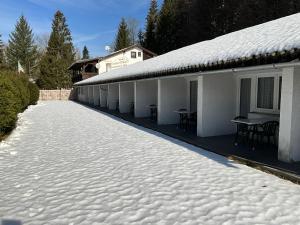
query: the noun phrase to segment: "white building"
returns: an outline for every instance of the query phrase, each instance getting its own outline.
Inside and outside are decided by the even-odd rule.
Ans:
[[[98,70],[98,73],[101,74],[107,72],[111,70],[116,69],[139,62],[143,61],[156,56],[156,54],[138,45],[134,45],[124,49],[114,52],[106,56],[101,58],[96,66]]]
[[[120,112],[128,113],[130,105],[134,102],[135,117],[145,117],[150,115],[148,106],[156,103],[158,112],[157,124],[173,124],[178,123],[179,117],[174,111],[183,108],[197,111],[197,136],[206,137],[231,134],[235,132],[235,125],[230,121],[236,116],[241,115],[251,118],[268,118],[280,121],[278,144],[278,159],[288,162],[300,161],[300,31],[300,13],[222,36],[209,41],[202,42],[176,50],[152,59],[123,68],[111,71],[75,84],[79,101],[113,109],[119,104]]]
[[[138,45],[134,45],[112,53],[106,56],[102,57],[98,57],[90,59],[79,60],[73,63],[69,68],[72,72],[72,82],[76,82],[87,79],[114,69],[116,69],[130,65],[152,58],[156,56],[156,54],[147,49],[144,48]]]

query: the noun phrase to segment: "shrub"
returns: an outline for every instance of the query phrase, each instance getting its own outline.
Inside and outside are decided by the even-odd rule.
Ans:
[[[39,89],[37,85],[33,83],[29,82],[28,87],[29,87],[30,95],[30,100],[29,104],[32,105],[38,104],[37,103],[37,102],[39,98]]]
[[[14,127],[17,120],[17,114],[20,108],[21,107],[20,102],[17,98],[14,92],[14,88],[13,84],[10,79],[0,75],[0,90],[1,88],[0,97],[0,136],[3,134],[10,132]]]
[[[0,68],[0,129],[0,137],[5,134],[11,131],[15,126],[17,119],[17,115],[28,107],[28,105],[37,103],[39,96],[39,91],[36,85],[30,82],[26,76],[27,75],[19,75],[6,68]]]

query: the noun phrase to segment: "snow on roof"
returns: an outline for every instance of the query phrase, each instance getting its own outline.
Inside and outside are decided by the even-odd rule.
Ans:
[[[170,69],[182,68],[199,65],[206,65],[223,61],[227,61],[261,55],[271,54],[275,52],[288,51],[300,48],[300,13],[299,13],[269,22],[235,32],[224,35],[211,40],[198,43],[179,49],[170,52],[160,56],[118,69],[110,71],[77,83],[74,85],[83,85],[101,83],[107,81],[111,81],[123,79],[136,79],[146,74],[155,74]]]

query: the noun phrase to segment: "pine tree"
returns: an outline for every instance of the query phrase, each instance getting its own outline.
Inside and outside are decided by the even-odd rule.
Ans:
[[[0,33],[0,65],[1,65],[5,64],[4,51],[4,44],[1,38],[2,36]]]
[[[154,52],[158,51],[157,50],[156,35],[157,24],[158,16],[158,9],[157,0],[151,0],[151,2],[150,6],[146,20],[146,27],[144,37],[144,47]]]
[[[162,54],[170,51],[175,49],[176,47],[175,39],[174,35],[176,31],[175,28],[175,0],[164,0],[162,7],[160,11],[157,26],[157,32],[156,36],[157,40],[157,52],[158,54]]]
[[[26,74],[30,76],[32,75],[33,71],[36,67],[37,52],[37,48],[34,42],[34,36],[31,29],[24,16],[22,15],[19,19],[15,27],[15,29],[9,36],[9,42],[7,50],[7,58],[9,66],[17,70],[18,64],[18,60],[24,69]]]
[[[115,42],[115,46],[114,50],[117,51],[130,46],[131,43],[130,38],[130,37],[128,29],[127,24],[124,18],[122,18],[120,23],[118,31]]]
[[[86,46],[84,46],[82,53],[82,59],[89,59],[90,58],[89,53],[89,52]]]
[[[175,10],[174,29],[176,31],[174,34],[175,44],[175,48],[179,48],[191,44],[190,27],[191,29],[190,21],[191,23],[191,7],[192,5],[190,0],[177,0],[175,3]]]
[[[71,85],[71,74],[68,68],[74,60],[75,52],[70,31],[66,22],[66,19],[61,11],[57,11],[54,16],[52,24],[52,30],[48,44],[47,49],[45,54],[41,60],[40,65],[40,72],[41,74],[37,84],[44,89],[52,89],[69,88]]]
[[[217,26],[216,21],[216,17],[217,13],[216,12],[218,7],[217,0],[194,0],[190,8],[191,9],[190,14],[191,14],[191,18],[189,30],[190,39],[190,43],[196,43],[202,41],[208,40],[214,38],[216,34],[216,28]]]

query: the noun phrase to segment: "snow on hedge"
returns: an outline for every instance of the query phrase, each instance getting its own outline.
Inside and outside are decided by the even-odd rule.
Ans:
[[[133,225],[148,224],[198,224],[209,225],[268,224],[273,225],[286,224],[293,225],[299,224],[300,212],[300,186],[252,168],[235,163],[225,158],[160,134],[131,124],[72,102],[53,102],[49,101],[25,111],[20,118],[20,129],[16,130],[4,144],[0,144],[0,220],[17,220],[24,224],[36,225],[45,224],[55,225],[127,224]],[[5,222],[5,224],[19,224],[15,222]]]
[[[153,73],[174,68],[178,68],[201,64],[206,65],[213,62],[224,61],[252,56],[286,50],[291,50],[294,48],[300,48],[300,13],[252,27],[228,34],[209,41],[205,41],[176,50],[154,58],[102,74],[80,82],[76,83],[78,85],[88,84],[107,80],[137,76],[146,73]]]

